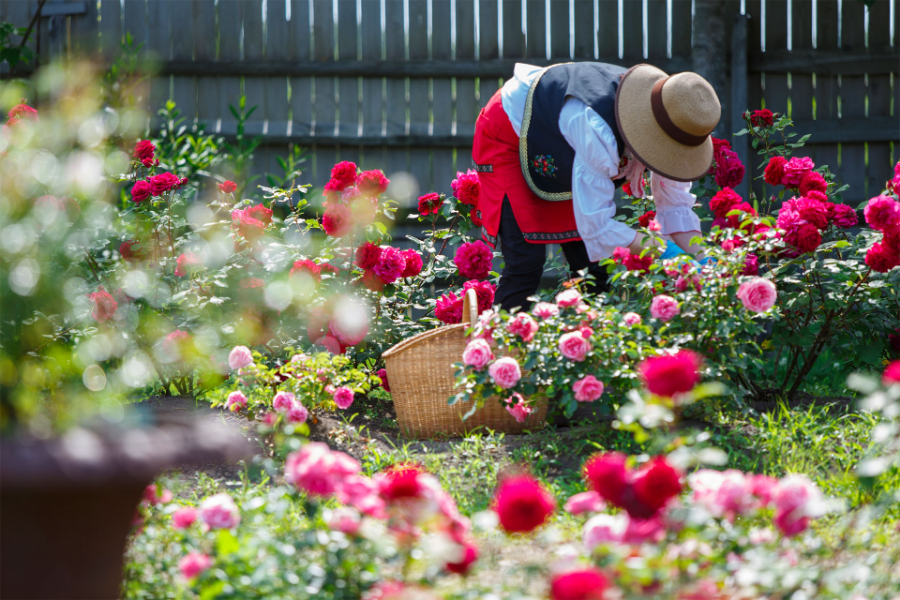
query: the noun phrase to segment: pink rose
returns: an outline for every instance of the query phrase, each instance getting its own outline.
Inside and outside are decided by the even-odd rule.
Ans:
[[[391,284],[401,277],[406,267],[406,255],[398,249],[393,247],[383,248],[377,261],[373,268],[373,272],[386,284]]]
[[[186,579],[192,579],[198,576],[209,568],[213,562],[212,558],[205,554],[192,551],[180,559],[178,564],[181,575]]]
[[[516,393],[507,400],[508,403],[506,407],[507,411],[515,418],[518,423],[523,423],[531,412],[534,411],[532,407],[526,404],[523,398],[519,393]]]
[[[522,338],[523,341],[527,342],[531,341],[538,330],[539,326],[528,313],[519,312],[508,322],[507,329],[509,332]]]
[[[874,229],[884,231],[896,227],[900,224],[900,204],[889,196],[881,195],[870,199],[864,210],[864,217],[869,226]]]
[[[585,326],[578,328],[579,333],[586,339],[588,339],[592,337],[594,332],[592,328]]]
[[[632,326],[641,324],[642,320],[640,316],[636,313],[632,312],[628,312],[623,315],[623,320],[627,326]]]
[[[586,354],[591,350],[591,343],[583,337],[580,331],[563,334],[558,341],[558,348],[561,354],[572,361],[580,362],[584,361]]]
[[[604,384],[592,375],[588,375],[573,384],[573,388],[576,400],[582,402],[592,402],[598,399],[603,394],[604,388]]]
[[[98,291],[88,295],[88,297],[94,304],[92,312],[92,316],[96,321],[101,323],[106,321],[113,317],[117,309],[118,304],[111,294],[106,291],[103,286],[99,286]]]
[[[821,502],[821,493],[814,483],[803,475],[789,475],[780,480],[773,491],[772,500],[776,508],[775,521],[776,526],[787,536],[796,535],[807,529],[810,517],[818,516],[818,509],[815,505]]]
[[[356,536],[359,532],[362,522],[359,514],[356,510],[346,507],[338,507],[332,511],[331,517],[328,522],[328,527],[333,530],[338,531],[350,536]]]
[[[521,373],[520,368],[516,360],[510,357],[502,357],[490,365],[488,372],[493,381],[500,387],[504,389],[513,388],[521,377]]]
[[[651,303],[651,313],[652,317],[660,320],[666,322],[678,315],[680,311],[677,301],[672,297],[665,295],[659,295],[654,297]]]
[[[354,392],[349,387],[341,386],[336,389],[334,393],[333,398],[337,406],[342,409],[347,409],[354,403]]]
[[[856,226],[858,223],[858,218],[855,210],[850,206],[843,204],[835,204],[833,211],[833,221],[836,226],[842,228],[847,228]]]
[[[233,370],[237,370],[253,364],[253,359],[251,351],[245,346],[236,346],[230,353],[228,359],[229,367]]]
[[[492,267],[493,254],[490,248],[482,241],[479,240],[474,242],[466,242],[457,250],[454,258],[454,262],[458,269],[461,275],[469,279],[486,279]]]
[[[559,309],[555,304],[544,302],[540,302],[535,305],[533,311],[534,315],[543,319],[547,319],[559,315]]]
[[[284,414],[293,408],[296,402],[294,394],[284,391],[278,391],[274,397],[272,406],[275,411]]]
[[[628,525],[627,517],[621,514],[615,516],[603,513],[594,516],[586,522],[583,529],[582,538],[583,542],[589,552],[593,552],[596,547],[603,544],[615,544],[622,543],[624,535]]]
[[[489,364],[494,358],[491,348],[488,342],[482,338],[477,338],[468,343],[463,353],[462,358],[464,364],[472,367],[479,371]]]
[[[605,503],[596,491],[588,491],[571,496],[567,501],[564,507],[567,512],[574,515],[579,515],[588,512],[601,512],[605,507]]]
[[[477,206],[480,196],[480,192],[481,186],[477,172],[472,169],[468,169],[466,173],[458,172],[457,179],[452,181],[451,186],[454,196],[463,204],[471,206]]]
[[[815,167],[814,161],[807,157],[792,157],[783,167],[783,174],[781,180],[781,184],[787,187],[798,187],[802,181],[803,177]]]
[[[234,412],[246,407],[248,402],[248,400],[242,392],[238,391],[233,391],[228,396],[225,405],[226,409]]]
[[[576,306],[581,302],[582,298],[581,294],[575,289],[570,289],[559,293],[556,297],[556,303],[559,308],[564,308]]]
[[[748,310],[759,313],[765,312],[774,306],[777,296],[776,285],[768,279],[757,277],[741,284],[736,295],[742,302],[744,307]]]
[[[183,530],[191,526],[197,519],[197,510],[192,507],[182,507],[173,512],[171,516],[173,529],[178,530]]]
[[[226,493],[220,493],[205,499],[199,506],[199,518],[211,529],[230,529],[236,527],[240,522],[241,518],[238,509],[230,495]]]
[[[292,424],[301,424],[306,422],[309,414],[307,409],[300,403],[298,402],[285,412],[285,422]]]
[[[341,452],[332,452],[325,443],[318,442],[311,442],[302,447],[299,451],[291,453],[285,461],[285,480],[299,489],[315,497],[323,497],[332,495],[352,476],[357,475],[360,470],[360,464],[355,459]]]

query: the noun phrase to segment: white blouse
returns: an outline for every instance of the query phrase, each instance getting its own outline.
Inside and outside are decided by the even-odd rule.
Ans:
[[[576,98],[568,97],[559,116],[560,131],[575,153],[573,169],[573,205],[577,228],[585,243],[591,262],[611,257],[616,247],[627,247],[635,240],[636,232],[622,222],[614,219],[616,211],[613,179],[618,173],[620,163],[616,141],[608,124],[592,109]],[[691,182],[677,182],[651,172],[651,194],[656,206],[657,219],[663,235],[700,230],[699,217],[692,211],[697,198],[690,192]],[[513,78],[506,82],[501,90],[502,105],[517,135],[520,135],[526,100],[531,84],[542,68],[525,64],[516,64]]]

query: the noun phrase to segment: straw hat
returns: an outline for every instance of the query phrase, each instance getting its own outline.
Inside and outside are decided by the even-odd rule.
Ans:
[[[657,67],[641,64],[633,67],[623,75],[617,91],[615,110],[618,127],[626,145],[636,158],[652,171],[676,181],[695,181],[709,170],[713,160],[713,146],[710,135],[721,117],[721,107],[714,89],[704,78],[692,71],[669,76]]]

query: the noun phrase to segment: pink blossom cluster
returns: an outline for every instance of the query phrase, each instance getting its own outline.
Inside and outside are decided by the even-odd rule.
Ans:
[[[283,415],[285,422],[291,424],[300,424],[305,423],[309,415],[308,409],[300,402],[295,397],[292,393],[285,391],[280,391],[275,394],[272,403],[272,407],[276,413]]]
[[[460,203],[477,208],[479,202],[481,186],[476,170],[468,169],[466,173],[458,172],[457,178],[452,181],[451,186],[454,196]]]
[[[890,195],[884,194],[870,199],[864,210],[865,219],[871,228],[882,232],[883,236],[881,241],[872,246],[867,252],[865,259],[866,264],[877,272],[885,273],[900,265],[900,203]],[[900,172],[900,164],[899,162],[894,172]],[[894,179],[900,180],[900,176]]]
[[[133,202],[139,203],[151,197],[157,197],[162,195],[171,190],[176,190],[187,183],[187,178],[179,178],[176,174],[165,172],[150,177],[146,179],[136,181],[131,191]]]
[[[240,523],[241,519],[240,513],[231,496],[226,493],[220,493],[207,498],[198,506],[198,514],[200,521],[204,524],[207,529],[232,529]]]
[[[324,188],[325,210],[322,219],[322,227],[327,235],[338,238],[346,236],[355,225],[367,225],[373,220],[377,211],[378,197],[386,191],[390,182],[380,170],[365,171],[360,173],[356,164],[349,161],[342,161],[332,167],[331,178]]]
[[[87,295],[93,304],[92,317],[99,323],[105,322],[112,318],[118,307],[118,303],[111,294],[105,290],[103,286],[99,286],[96,292]]]
[[[647,272],[653,261],[653,253],[647,252],[643,257],[639,254],[633,254],[628,248],[622,247],[615,248],[612,258],[615,262],[622,265],[629,271],[636,271]]]
[[[273,211],[261,204],[243,209],[236,209],[231,212],[232,222],[232,227],[236,234],[248,242],[253,242],[260,238],[264,233],[266,229],[272,222]]]
[[[687,479],[693,494],[693,501],[707,510],[714,516],[732,521],[739,516],[751,515],[764,508],[771,507],[775,508],[774,525],[786,536],[794,536],[806,530],[811,519],[823,515],[823,497],[817,486],[804,475],[789,475],[779,480],[763,475],[745,474],[736,470],[719,471],[704,469],[692,473]]]
[[[385,285],[392,284],[401,278],[415,277],[422,271],[423,263],[421,255],[414,249],[399,249],[392,247],[384,247],[368,242],[364,242],[356,249],[356,265],[363,270],[362,283],[368,288],[375,291],[381,291]]]
[[[336,498],[339,502],[364,515],[387,521],[388,531],[395,536],[400,544],[407,545],[417,538],[426,527],[446,537],[450,545],[456,549],[445,567],[452,572],[465,573],[477,557],[477,550],[469,539],[470,524],[460,513],[451,496],[444,491],[436,478],[416,465],[398,464],[370,478],[360,475],[360,463],[348,455],[331,450],[324,443],[312,442],[288,456],[285,466],[285,480],[313,498]],[[345,508],[331,517],[332,527],[354,535],[359,529],[359,514]]]
[[[458,295],[456,291],[451,291],[438,298],[435,309],[435,318],[446,324],[455,324],[462,323],[469,315],[463,315],[464,297],[466,292],[470,289],[474,289],[476,293],[478,314],[480,315],[492,308],[495,294],[496,286],[487,281],[471,280],[464,283],[463,289]]]
[[[192,252],[185,252],[178,256],[176,260],[176,267],[173,274],[178,277],[186,277],[192,272],[201,267],[203,263],[199,256],[198,256]]]

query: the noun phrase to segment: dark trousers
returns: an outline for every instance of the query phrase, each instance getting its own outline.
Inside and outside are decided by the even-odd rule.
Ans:
[[[517,307],[527,311],[532,303],[526,299],[537,292],[544,269],[547,252],[545,244],[534,244],[527,242],[516,220],[509,199],[504,197],[498,234],[500,239],[501,251],[505,263],[495,296],[495,303],[499,303],[503,309],[509,311]],[[561,243],[562,249],[572,275],[586,267],[594,279],[581,288],[588,293],[598,293],[608,291],[608,276],[605,269],[590,261],[584,244],[581,240]]]

